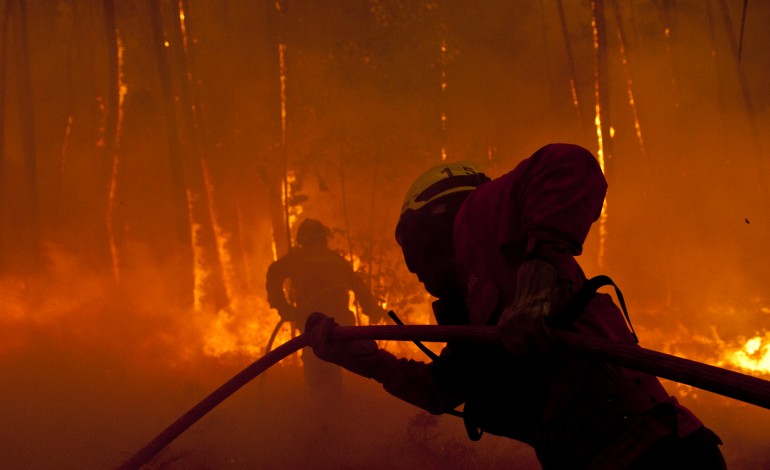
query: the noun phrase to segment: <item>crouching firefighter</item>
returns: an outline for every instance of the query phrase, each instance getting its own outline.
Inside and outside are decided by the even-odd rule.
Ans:
[[[611,296],[582,288],[588,281],[574,257],[580,254],[591,224],[599,217],[608,185],[594,156],[581,146],[554,143],[541,148],[502,177],[491,180],[471,163],[447,163],[424,172],[408,190],[395,233],[407,265],[434,298],[433,311],[439,325],[497,325],[502,337],[502,345],[448,343],[438,358],[429,364],[398,358],[369,341],[332,341],[329,333],[337,323],[319,312],[308,317],[305,332],[316,356],[381,383],[389,393],[434,414],[451,412],[461,404],[470,439],[478,439],[483,432],[509,437],[532,446],[543,469],[648,469],[675,468],[725,469],[719,438],[663,388],[655,376],[583,358],[553,343],[546,326],[567,327],[579,333],[634,344],[635,336]],[[574,312],[574,298],[579,291],[584,298],[579,312]]]

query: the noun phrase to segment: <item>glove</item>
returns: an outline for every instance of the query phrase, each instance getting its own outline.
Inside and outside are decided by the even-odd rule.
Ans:
[[[335,340],[331,338],[331,331],[339,326],[334,319],[319,312],[314,312],[307,317],[304,332],[309,346],[317,357],[325,361],[339,365],[350,371],[367,378],[373,378],[379,369],[381,352],[374,340]]]
[[[550,313],[558,310],[566,299],[566,292],[558,287],[558,274],[556,268],[546,261],[535,259],[523,263],[519,268],[517,273],[516,290],[513,301],[502,312],[498,327],[503,344],[508,351],[515,355],[526,356],[539,353],[544,355],[550,351],[553,339],[547,332],[545,322]]]

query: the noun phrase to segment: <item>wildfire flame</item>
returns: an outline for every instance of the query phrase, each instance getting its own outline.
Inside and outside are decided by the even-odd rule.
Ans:
[[[728,349],[724,351],[722,362],[725,366],[735,368],[745,372],[766,375],[770,375],[770,331],[766,331],[763,335],[758,335],[743,341],[743,345],[735,349]]]
[[[591,21],[592,29],[593,47],[596,58],[594,68],[594,84],[595,116],[594,123],[596,128],[597,146],[596,156],[603,173],[605,170],[605,157],[604,138],[601,119],[602,113],[600,91],[600,74],[598,57],[600,48],[599,37],[599,31],[596,18],[597,14],[597,6],[596,2],[592,2],[592,10],[594,14]],[[606,248],[606,241],[608,234],[607,224],[608,214],[608,201],[605,199],[601,212],[598,226],[599,236],[599,243],[597,259],[600,269],[603,267]]]
[[[720,334],[718,325],[712,326],[707,333],[694,331],[679,324],[678,328],[666,327],[660,330],[647,329],[641,326],[640,337],[644,342],[643,346],[652,349],[746,374],[757,376],[770,376],[770,330],[759,331],[751,335],[738,335],[728,338],[723,337],[724,333]],[[744,311],[731,307],[713,307],[706,310],[711,314],[716,314],[722,317],[746,316],[754,311]],[[758,312],[764,314],[770,313],[770,309],[763,307]]]

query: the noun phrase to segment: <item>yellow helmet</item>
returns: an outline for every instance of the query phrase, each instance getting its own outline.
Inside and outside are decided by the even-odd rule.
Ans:
[[[439,165],[429,169],[418,177],[408,190],[401,209],[401,215],[410,210],[417,210],[434,201],[450,194],[466,191],[472,191],[482,183],[490,180],[475,164],[468,162],[454,162]]]

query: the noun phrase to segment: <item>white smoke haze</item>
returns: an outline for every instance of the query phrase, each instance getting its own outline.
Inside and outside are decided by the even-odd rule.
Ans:
[[[7,2],[2,12],[0,95],[0,378],[0,467],[11,469],[115,468],[205,396],[263,354],[279,316],[267,306],[263,279],[268,265],[288,244],[284,208],[292,234],[303,217],[317,218],[334,229],[333,246],[352,260],[384,302],[408,324],[431,323],[427,298],[402,264],[393,234],[403,193],[418,173],[442,160],[471,160],[498,177],[546,143],[572,141],[598,153],[591,1],[563,1],[567,42],[555,0],[457,2],[389,0],[305,2],[158,1],[170,90],[165,88],[153,31],[154,3],[137,0],[114,2],[116,42],[110,42],[102,3],[56,0],[48,2]],[[731,48],[739,44],[744,2],[736,0],[606,1],[606,109],[614,137],[604,136],[608,189],[606,238],[595,225],[580,259],[587,275],[608,274],[621,286],[642,346],[770,379],[769,200],[770,57],[767,52],[770,3],[748,2],[738,63]],[[298,355],[281,362],[221,404],[164,450],[147,468],[179,469],[392,468],[538,468],[533,452],[522,444],[490,435],[471,443],[457,417],[432,417],[386,394],[376,383],[345,373],[345,393],[337,403],[319,403],[305,384]],[[770,410],[667,381],[664,385],[721,436],[730,469],[770,467]],[[424,358],[413,345],[388,343],[385,347],[401,355]],[[284,177],[290,182],[288,208],[281,198]],[[623,28],[626,66],[620,51],[619,25]],[[580,108],[573,104],[569,80],[573,80]],[[274,345],[292,337],[283,327]]]

